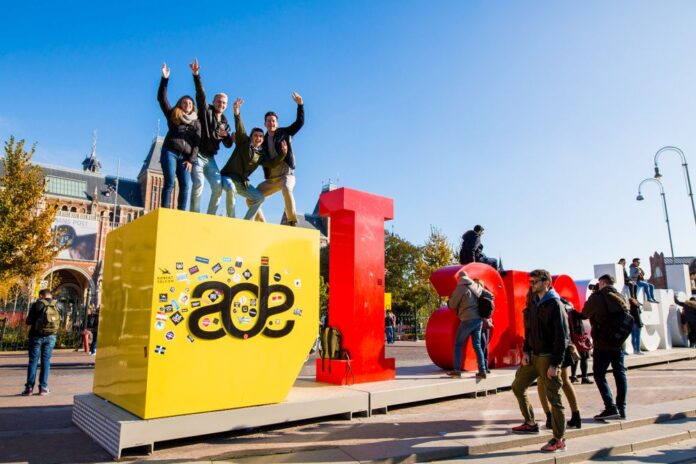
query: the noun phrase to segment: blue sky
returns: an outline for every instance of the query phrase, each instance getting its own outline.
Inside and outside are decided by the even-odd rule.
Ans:
[[[114,174],[120,158],[122,175],[135,179],[162,115],[155,99],[162,61],[171,66],[170,99],[194,91],[188,63],[198,56],[206,90],[245,98],[242,112],[247,126],[262,125],[262,115],[271,108],[279,113],[281,125],[292,122],[296,108],[289,94],[296,89],[305,99],[306,125],[295,139],[298,211],[312,211],[323,181],[340,179],[338,184],[395,198],[395,220],[388,227],[415,243],[424,243],[431,225],[441,228],[455,245],[464,231],[478,222],[486,227],[485,252],[502,257],[507,268],[524,269],[543,267],[578,278],[592,276],[592,265],[640,255],[645,262],[652,251],[670,251],[657,188],[647,184],[644,203],[635,201],[639,181],[652,175],[653,155],[662,145],[676,145],[684,150],[696,179],[696,59],[694,55],[696,3],[686,1],[488,2],[441,1],[145,2],[124,1],[119,3],[69,2],[14,3],[3,6],[6,20],[0,33],[0,139],[11,135],[38,143],[36,161],[78,168],[90,149],[92,130],[99,130],[98,152],[106,172]],[[696,255],[696,229],[677,156],[667,153],[661,159],[676,255]],[[268,218],[277,221],[283,210],[279,194],[265,203]],[[226,161],[230,150],[222,151],[220,165]],[[260,169],[252,180],[261,182]]]

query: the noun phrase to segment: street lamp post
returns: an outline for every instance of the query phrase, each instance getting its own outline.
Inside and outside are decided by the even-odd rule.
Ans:
[[[658,158],[663,152],[670,151],[676,152],[681,157],[687,190],[687,193],[690,198],[695,225],[696,223],[696,207],[694,201],[694,194],[693,194],[688,166],[685,155],[681,149],[673,146],[665,146],[657,151],[654,158],[654,167],[655,173],[654,178],[659,180],[662,176],[659,170],[658,163]]]
[[[671,231],[669,220],[668,212],[667,208],[666,197],[662,183],[658,180],[654,178],[647,178],[640,182],[638,189],[638,194],[636,198],[637,201],[645,200],[641,192],[641,188],[645,182],[653,182],[658,184],[662,198],[663,208],[665,219],[667,226],[670,245],[672,260],[674,264],[674,254]]]

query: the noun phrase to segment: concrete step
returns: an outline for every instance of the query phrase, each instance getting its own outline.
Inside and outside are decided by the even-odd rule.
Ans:
[[[550,453],[543,453],[539,451],[539,444],[529,445],[477,455],[470,455],[457,459],[453,459],[439,462],[453,463],[468,462],[506,464],[551,464],[574,463],[606,457],[614,457],[621,456],[630,453],[643,451],[663,445],[687,440],[696,439],[696,417],[686,417],[679,419],[604,433],[600,435],[593,434],[577,438],[568,437],[567,442],[567,448],[566,452]]]
[[[636,464],[654,463],[659,464],[675,464],[696,463],[696,438],[662,445],[645,450],[637,451],[618,456],[610,456],[589,461],[582,461],[583,464],[592,462],[609,463]]]

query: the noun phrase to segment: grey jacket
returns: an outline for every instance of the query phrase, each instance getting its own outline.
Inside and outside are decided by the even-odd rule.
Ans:
[[[449,308],[457,311],[460,321],[464,321],[476,319],[481,319],[480,315],[478,311],[478,300],[483,290],[482,286],[467,277],[460,277],[457,286],[450,297],[448,303]]]

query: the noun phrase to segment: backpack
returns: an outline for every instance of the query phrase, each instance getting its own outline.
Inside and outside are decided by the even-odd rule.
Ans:
[[[632,332],[634,324],[634,319],[622,304],[616,301],[615,297],[608,296],[603,293],[601,293],[607,305],[609,316],[606,320],[599,325],[599,333],[604,341],[606,341],[611,347],[620,348]]]
[[[479,314],[482,319],[487,319],[491,317],[493,312],[495,308],[494,301],[494,295],[490,292],[484,288],[483,289],[481,294],[478,298],[478,310]]]
[[[41,311],[36,316],[32,327],[35,333],[42,336],[53,335],[57,334],[60,324],[61,319],[60,314],[55,305],[55,302],[42,299],[34,303],[34,311]],[[39,304],[43,305],[43,309],[39,309]]]

